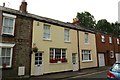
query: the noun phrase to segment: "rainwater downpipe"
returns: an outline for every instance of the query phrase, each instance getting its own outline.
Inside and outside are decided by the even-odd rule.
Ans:
[[[78,51],[78,59],[79,71],[81,70],[80,67],[80,54],[79,41],[79,30],[77,30],[77,39]]]

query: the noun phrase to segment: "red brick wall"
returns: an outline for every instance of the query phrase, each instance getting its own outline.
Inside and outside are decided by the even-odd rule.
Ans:
[[[117,45],[114,45],[115,41],[115,40],[112,36],[112,43],[109,43],[109,39],[110,35],[103,34],[99,33],[96,33],[96,43],[97,49],[97,53],[104,53],[105,57],[105,64],[108,65],[113,65],[115,61],[115,56],[114,58],[110,58],[110,51],[113,50],[111,51],[116,51],[118,50],[114,48],[117,48]],[[105,42],[102,42],[101,39],[101,35],[104,35],[105,38]]]

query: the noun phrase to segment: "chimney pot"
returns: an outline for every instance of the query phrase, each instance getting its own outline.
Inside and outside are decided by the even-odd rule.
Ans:
[[[25,2],[25,0],[22,0],[22,2]]]
[[[20,9],[19,10],[24,13],[27,13],[27,2],[24,1],[26,0],[24,0],[21,2]]]
[[[79,25],[79,19],[77,18],[73,18],[73,24],[78,25]]]
[[[5,1],[3,4],[3,7],[5,7]]]

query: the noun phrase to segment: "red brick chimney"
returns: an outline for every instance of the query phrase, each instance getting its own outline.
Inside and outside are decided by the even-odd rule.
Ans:
[[[26,0],[24,0],[21,2],[20,9],[19,10],[24,13],[27,13],[27,2],[24,1]]]
[[[73,18],[73,24],[78,26],[79,25],[80,25],[79,19],[77,18]]]

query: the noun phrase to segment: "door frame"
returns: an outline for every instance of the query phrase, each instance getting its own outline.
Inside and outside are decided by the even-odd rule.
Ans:
[[[77,57],[77,53],[72,53],[72,60],[73,71],[78,71],[79,70],[78,67]],[[75,58],[75,62],[74,63],[73,58]],[[76,56],[73,57],[74,54]]]
[[[106,64],[105,59],[105,54],[103,53],[98,53],[98,67],[103,67],[99,65],[101,64],[100,63],[99,54],[103,54],[104,55],[103,57],[104,61],[103,59],[104,63],[104,67],[106,65],[105,62]]]
[[[45,52],[41,51],[37,51],[39,52],[34,53],[34,75],[36,76],[45,74],[44,73],[44,62],[43,58],[44,54],[43,53]],[[36,53],[41,54],[42,54],[42,64],[41,65],[39,64],[40,65],[35,65],[35,55]],[[36,70],[38,66],[39,68],[40,66],[41,70],[40,74],[37,74]]]

